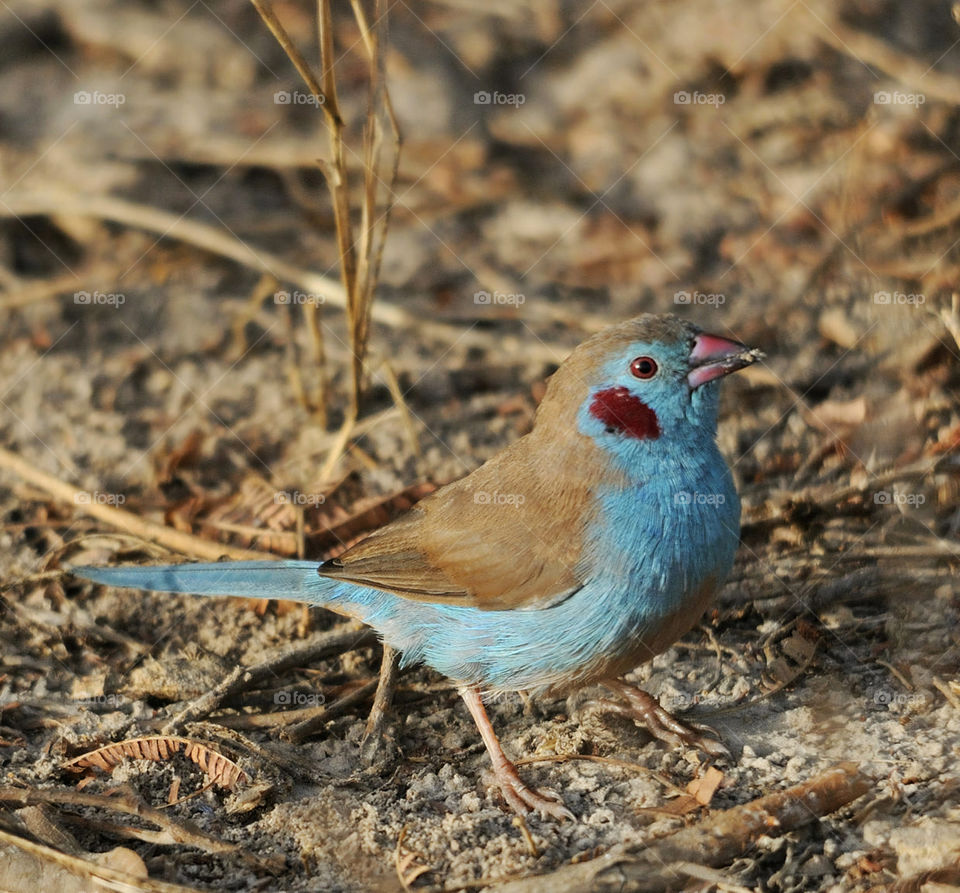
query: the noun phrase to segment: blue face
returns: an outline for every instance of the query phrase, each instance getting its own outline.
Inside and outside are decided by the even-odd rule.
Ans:
[[[693,389],[688,382],[691,343],[683,341],[667,344],[660,342],[635,342],[615,354],[602,368],[577,416],[579,430],[595,439],[601,446],[623,457],[658,452],[660,447],[693,446],[707,438],[712,443],[716,430],[718,388],[716,380]]]

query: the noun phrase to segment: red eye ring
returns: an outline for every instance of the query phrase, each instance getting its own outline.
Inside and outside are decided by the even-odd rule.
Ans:
[[[641,356],[632,360],[630,364],[630,371],[633,376],[642,380],[647,380],[652,378],[658,373],[658,366],[656,362],[652,357],[646,356]]]

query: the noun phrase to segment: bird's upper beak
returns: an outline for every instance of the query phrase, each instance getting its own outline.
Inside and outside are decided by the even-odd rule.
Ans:
[[[699,333],[694,338],[689,357],[690,370],[687,377],[690,387],[695,389],[708,382],[743,368],[764,357],[763,352],[733,340],[707,333]]]

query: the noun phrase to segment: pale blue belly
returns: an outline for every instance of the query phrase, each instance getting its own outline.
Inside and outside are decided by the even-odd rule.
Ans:
[[[739,535],[739,502],[724,464],[712,475],[699,475],[694,490],[675,486],[668,475],[629,494],[600,494],[604,508],[589,537],[588,564],[581,568],[584,587],[561,603],[539,610],[486,611],[471,607],[418,602],[382,592],[338,583],[330,601],[347,608],[379,631],[388,643],[404,652],[404,663],[423,662],[456,681],[478,685],[485,690],[530,690],[603,678],[609,667],[620,666],[634,654],[639,662],[651,656],[644,643],[659,643],[655,652],[671,644],[658,642],[665,624],[673,631],[680,616],[679,635],[694,624],[704,606],[696,599],[706,579],[721,580],[730,570]]]

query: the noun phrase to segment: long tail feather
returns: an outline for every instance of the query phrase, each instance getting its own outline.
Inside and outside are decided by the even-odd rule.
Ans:
[[[70,569],[74,575],[105,585],[168,592],[213,596],[237,596],[293,600],[321,605],[332,587],[330,582],[317,575],[318,561],[243,561],[236,562],[186,564],[142,567],[130,566],[108,567],[81,566]]]

